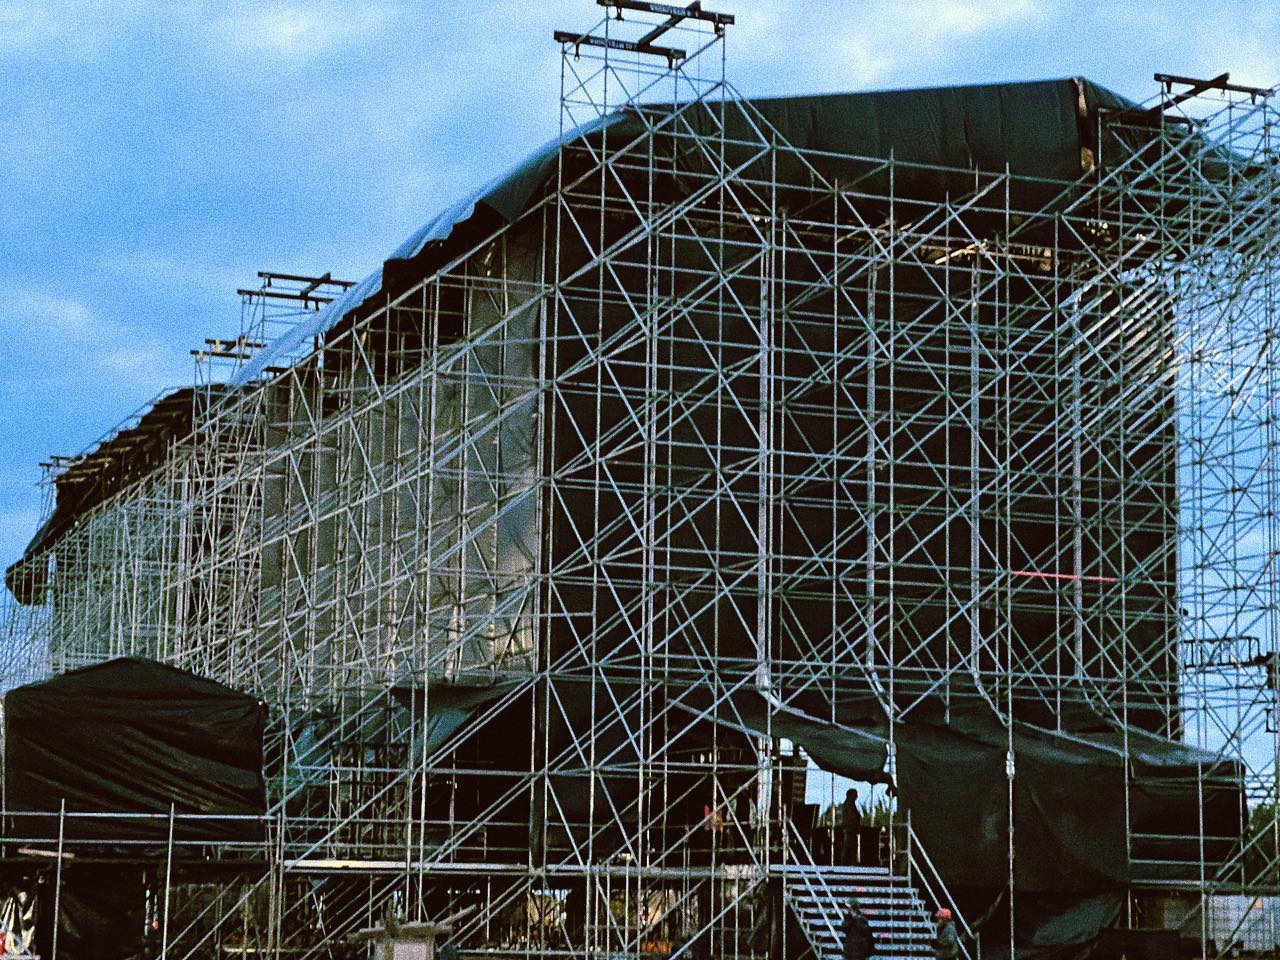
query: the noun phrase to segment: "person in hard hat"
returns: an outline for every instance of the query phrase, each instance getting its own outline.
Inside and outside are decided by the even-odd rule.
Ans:
[[[934,945],[934,953],[936,960],[957,960],[960,955],[960,944],[958,932],[951,912],[948,908],[942,907],[937,910],[936,916],[937,924]]]
[[[845,914],[842,925],[843,941],[842,960],[868,960],[874,953],[875,937],[857,899],[853,898],[850,902]]]

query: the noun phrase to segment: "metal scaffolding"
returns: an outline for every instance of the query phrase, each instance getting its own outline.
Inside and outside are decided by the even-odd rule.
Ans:
[[[1081,706],[1130,729],[1196,745],[1208,778],[1241,763],[1254,821],[1244,838],[1158,836],[1130,823],[1127,855],[1147,868],[1126,894],[1122,924],[1151,927],[1158,912],[1200,932],[1204,957],[1219,954],[1206,905],[1220,895],[1262,894],[1279,885],[1277,667],[1280,607],[1280,312],[1280,181],[1269,92],[1171,77],[1143,107],[1094,111],[1078,177],[1066,179],[845,155],[792,143],[764,111],[725,83],[723,14],[614,1],[592,32],[561,34],[563,129],[547,189],[510,221],[414,256],[401,279],[247,379],[237,375],[268,340],[264,291],[335,299],[352,284],[264,273],[239,338],[206,343],[183,429],[142,417],[87,454],[48,465],[51,490],[115,485],[12,572],[28,585],[6,606],[5,688],[121,655],[157,659],[255,694],[269,703],[268,812],[262,844],[169,844],[147,874],[167,956],[348,957],[350,935],[391,915],[405,922],[453,918],[450,939],[468,956],[798,956],[823,947],[785,917],[788,887],[824,885],[823,856],[784,798],[802,756],[770,719],[795,713],[832,722],[849,694],[869,691],[890,731],[885,777],[894,780],[896,731],[941,702],[949,712],[979,703],[1009,729],[1009,797],[1014,795],[1016,718],[1060,731]],[[890,804],[885,863],[937,904],[953,901],[904,810]],[[762,728],[741,716],[744,693],[770,704]],[[1014,936],[1019,899],[1010,865],[1004,937]],[[134,455],[121,437],[149,450],[144,472],[120,468]],[[921,197],[919,182],[946,181],[944,198]],[[232,365],[230,384],[206,372],[214,359]],[[9,858],[33,841],[8,835]]]

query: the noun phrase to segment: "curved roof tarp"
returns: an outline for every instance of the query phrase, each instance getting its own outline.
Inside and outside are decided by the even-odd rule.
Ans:
[[[747,114],[723,112],[729,123],[728,138],[747,140],[754,136],[746,116],[756,111],[789,144],[799,149],[960,169],[975,169],[1070,181],[1081,174],[1081,149],[1089,138],[1086,120],[1097,108],[1128,109],[1133,103],[1083,79],[1060,80],[746,100]],[[388,263],[412,260],[432,243],[443,243],[483,207],[506,223],[514,222],[538,197],[564,145],[619,126],[639,132],[638,111],[621,111],[577,128],[543,145],[514,168],[492,179],[430,219],[388,256]],[[337,325],[344,316],[381,291],[385,268],[379,268],[342,296],[258,352],[233,378],[233,388],[250,382],[313,339]],[[940,170],[905,185],[905,189],[945,189],[948,177]],[[636,109],[662,112],[674,109],[669,105]],[[714,120],[710,112],[702,113],[710,134]],[[707,111],[716,111],[719,105],[711,102]]]
[[[590,135],[620,122],[625,115],[613,114],[574,130],[545,144],[512,169],[492,179],[437,214],[409,237],[390,255],[388,261],[407,261],[418,255],[430,244],[446,241],[458,226],[472,219],[482,205],[508,223],[517,219],[543,184],[565,144]],[[231,382],[233,389],[256,379],[270,366],[289,356],[309,340],[322,335],[337,324],[344,316],[381,290],[384,271],[380,266],[315,315],[303,320],[263,349],[241,368]]]
[[[832,177],[866,176],[871,158],[924,166],[899,170],[894,189],[904,195],[941,198],[969,187],[968,170],[1004,171],[1059,183],[1079,178],[1097,109],[1129,110],[1134,104],[1082,78],[1043,81],[744,100],[739,111],[718,102],[704,102],[684,115],[693,130],[705,124],[709,136],[724,122],[729,141],[758,141],[760,129],[772,130],[792,148],[815,152],[815,164]],[[492,179],[433,217],[403,242],[381,266],[320,311],[302,320],[260,351],[238,371],[230,384],[232,392],[289,360],[379,293],[428,249],[457,241],[468,224],[514,222],[539,199],[565,145],[612,129],[631,137],[683,105],[660,104],[619,111],[577,128],[545,144],[512,169]],[[40,602],[44,582],[37,569],[24,580],[27,566],[102,496],[57,509],[52,524],[42,529],[7,575],[8,586],[21,603]],[[776,176],[787,182],[809,182],[810,170],[794,156],[780,155]]]
[[[40,558],[53,545],[84,515],[123,488],[147,475],[168,456],[171,443],[187,435],[209,404],[222,396],[222,387],[180,388],[159,397],[133,426],[120,430],[71,464],[54,479],[55,497],[54,509],[37,531],[19,559],[5,570],[5,584],[20,604],[43,603],[47,582],[47,565]]]

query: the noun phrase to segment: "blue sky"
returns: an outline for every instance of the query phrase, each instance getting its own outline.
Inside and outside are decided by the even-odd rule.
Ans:
[[[234,291],[262,268],[360,278],[434,212],[553,135],[558,127],[558,56],[550,31],[590,25],[599,10],[590,0],[455,2],[142,3],[135,0],[0,0],[0,366],[0,561],[17,557],[39,520],[38,462],[52,453],[76,453],[163,388],[192,381],[190,350],[204,337],[237,333],[240,309]],[[1280,81],[1280,3],[1115,2],[1097,5],[1046,0],[858,0],[708,0],[707,6],[739,15],[728,46],[730,80],[745,94],[777,94],[1083,75],[1138,100],[1153,93],[1156,70],[1207,77],[1229,69],[1235,81],[1267,85]]]

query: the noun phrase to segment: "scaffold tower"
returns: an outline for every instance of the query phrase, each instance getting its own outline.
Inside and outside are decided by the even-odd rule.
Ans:
[[[158,661],[241,691],[266,704],[262,814],[232,840],[211,841],[179,798],[133,813],[52,808],[37,822],[8,804],[0,852],[11,871],[57,891],[93,862],[136,878],[146,948],[165,958],[363,956],[360,938],[427,925],[443,946],[469,957],[833,957],[847,898],[863,898],[887,956],[928,956],[932,908],[955,911],[968,960],[1030,949],[1044,918],[1094,916],[1089,933],[1165,928],[1214,958],[1236,947],[1248,920],[1219,917],[1225,897],[1267,898],[1280,886],[1278,654],[1280,639],[1280,184],[1272,91],[1160,73],[1153,98],[1137,105],[1081,79],[941,90],[751,100],[725,81],[728,13],[635,0],[599,0],[603,18],[588,31],[560,31],[562,127],[555,143],[432,222],[366,280],[260,273],[237,337],[203,344],[194,386],[162,396],[83,455],[48,462],[45,522],[6,578],[4,689],[124,657]],[[163,842],[116,842],[87,823],[154,822]],[[862,830],[841,797],[862,790]],[[45,897],[56,932],[67,900]]]

